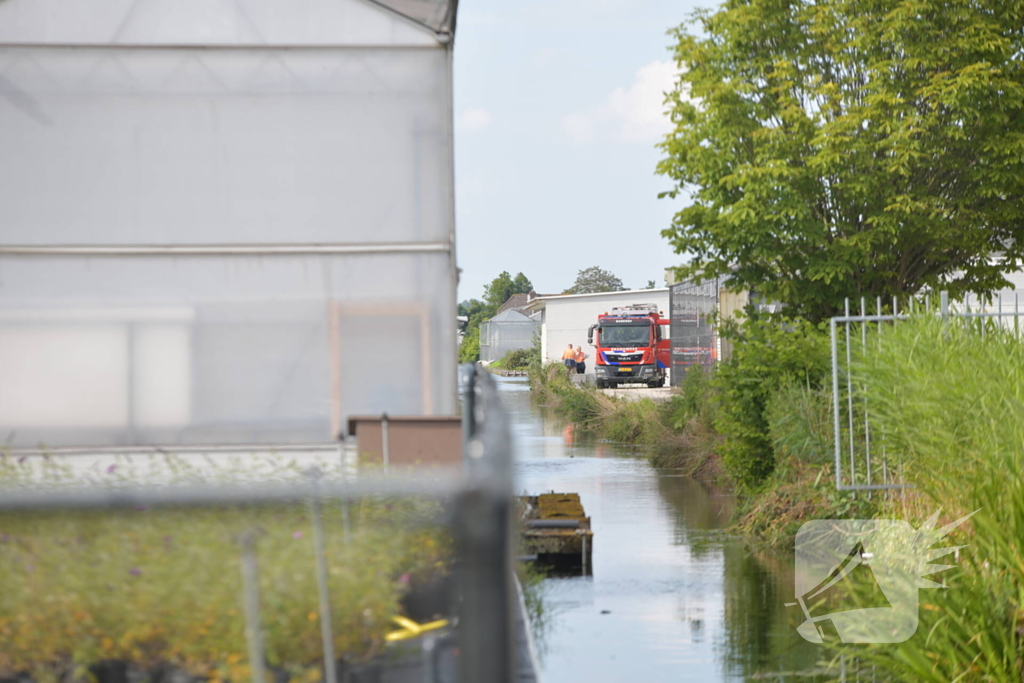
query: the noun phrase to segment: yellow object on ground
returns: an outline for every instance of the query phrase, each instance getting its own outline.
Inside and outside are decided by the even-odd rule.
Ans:
[[[425,623],[419,624],[407,618],[399,616],[396,616],[391,619],[402,628],[386,634],[385,639],[390,642],[398,641],[413,638],[420,635],[425,632],[445,627],[449,624],[448,619],[443,619]]]

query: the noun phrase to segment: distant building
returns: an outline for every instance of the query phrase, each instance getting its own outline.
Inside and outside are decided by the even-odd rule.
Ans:
[[[597,322],[597,317],[613,308],[635,304],[654,304],[667,315],[669,311],[669,288],[659,288],[571,295],[552,295],[538,296],[530,301],[523,312],[539,320],[541,329],[541,349],[543,362],[553,362],[559,360],[567,344],[579,345],[590,357],[587,364],[587,375],[593,375],[593,348],[587,345],[587,332],[589,327]]]
[[[540,323],[514,309],[507,309],[481,324],[480,329],[480,358],[482,362],[489,363],[498,360],[505,356],[509,351],[528,348],[532,347],[534,334],[540,330]]]
[[[524,293],[519,293],[511,296],[500,306],[497,312],[499,314],[509,310],[520,310],[528,304],[530,298],[530,294]]]

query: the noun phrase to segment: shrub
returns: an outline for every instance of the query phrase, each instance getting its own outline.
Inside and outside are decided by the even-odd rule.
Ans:
[[[830,369],[828,336],[819,328],[801,319],[786,320],[753,316],[728,331],[735,342],[733,356],[729,361],[720,365],[711,381],[720,398],[713,426],[723,435],[722,454],[727,473],[743,487],[753,488],[764,482],[774,469],[775,460],[766,412],[771,393],[788,382],[798,381],[815,388],[820,386]]]
[[[515,349],[508,352],[498,361],[492,364],[493,366],[511,370],[527,369],[530,365],[532,360],[532,349]]]
[[[711,382],[712,370],[699,365],[693,365],[688,368],[680,386],[680,394],[672,396],[664,405],[665,421],[678,433],[692,420],[696,419],[703,425],[709,427],[713,425],[717,411],[718,401],[715,388]]]

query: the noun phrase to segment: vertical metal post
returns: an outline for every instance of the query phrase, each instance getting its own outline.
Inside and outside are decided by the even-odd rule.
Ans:
[[[510,432],[494,380],[485,373],[479,373],[475,380],[479,390],[474,411],[473,430],[466,443],[466,474],[471,486],[457,498],[453,532],[460,564],[458,575],[460,591],[458,636],[459,642],[458,680],[467,682],[512,683],[516,667],[514,619],[514,591],[512,581],[512,457]]]
[[[842,454],[840,422],[838,363],[838,344],[837,339],[838,329],[836,321],[834,317],[830,321],[833,400],[834,416],[834,449],[836,485],[838,489],[842,486],[841,475],[841,464]]]
[[[866,463],[866,484],[871,485],[871,461],[869,423],[870,425],[866,386],[863,386],[864,420],[865,445]],[[861,297],[860,306],[860,315],[862,319],[862,353],[865,359],[867,355],[867,346],[866,333],[868,325],[866,318],[866,302],[864,297]],[[867,497],[871,497],[871,492],[869,489]]]
[[[381,415],[381,438],[382,448],[383,468],[386,475],[390,470],[390,456],[389,433],[389,426],[387,413],[386,412]]]
[[[245,632],[248,649],[248,654],[253,683],[267,683],[267,679],[264,658],[264,648],[261,621],[261,611],[258,566],[255,551],[255,532],[247,531],[240,536],[241,550],[240,564],[243,586],[243,601],[245,617]]]
[[[587,551],[587,534],[583,532],[582,539],[582,574],[584,577],[588,574]]]
[[[312,521],[315,558],[316,565],[319,603],[319,614],[324,665],[324,671],[326,683],[337,683],[330,604],[328,581],[328,573],[319,488],[320,471],[312,471],[310,475],[313,485],[313,494],[310,500],[310,508]]]
[[[848,319],[845,323],[845,333],[847,385],[850,451],[850,469],[851,485],[856,485],[855,464],[855,435],[853,401],[853,381],[850,334],[850,323]],[[849,319],[849,299],[845,298],[845,316]]]
[[[345,499],[340,500],[342,521],[343,537],[346,544],[350,543],[351,539],[351,528],[349,512],[349,501]],[[339,443],[339,460],[341,468],[341,477],[343,481],[348,481],[348,470],[345,455],[345,448],[343,443]]]
[[[468,444],[476,432],[475,415],[476,369],[473,364],[465,364],[460,366],[459,371],[461,377],[459,382],[462,388],[462,419],[463,441],[463,464],[467,465],[468,453]]]
[[[998,329],[1001,331],[1003,327],[1002,323],[1003,311],[1002,292],[999,292],[997,300],[998,304],[997,321]]]
[[[1015,291],[1014,314],[1014,328],[1015,336],[1019,336],[1019,292]]]
[[[986,313],[986,300],[983,298],[981,298],[981,316],[979,316],[979,320],[981,325],[981,337],[983,341],[985,338],[986,318],[984,314]]]
[[[940,293],[940,313],[943,320],[947,320],[949,313],[949,295],[947,290],[942,290]]]
[[[883,484],[888,484],[887,459],[885,432],[883,427],[881,435],[882,472],[883,478]],[[881,320],[882,312],[882,307],[881,296],[876,296],[876,310],[879,317],[878,324],[878,348],[880,352],[882,348],[882,343],[883,321]],[[886,496],[889,494],[886,491]]]

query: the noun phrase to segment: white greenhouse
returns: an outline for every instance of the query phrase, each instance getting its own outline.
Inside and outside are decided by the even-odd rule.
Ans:
[[[456,4],[451,0],[6,0],[0,3],[0,221],[0,441],[13,448],[99,447],[165,444],[311,444],[332,442],[352,414],[450,415],[456,413],[451,56]]]
[[[540,322],[532,319],[516,310],[509,309],[480,324],[480,359],[487,364],[501,359],[509,352],[513,350],[530,349],[533,344],[534,336],[540,334],[541,326]]]

